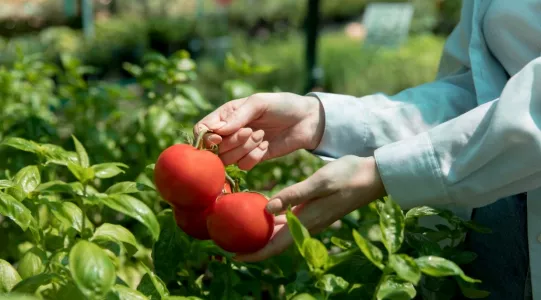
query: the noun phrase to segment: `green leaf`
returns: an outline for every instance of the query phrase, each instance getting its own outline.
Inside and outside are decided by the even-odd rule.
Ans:
[[[91,167],[94,171],[95,172],[95,176],[99,178],[110,178],[125,172],[120,167],[128,168],[128,166],[124,164],[120,163],[104,163],[102,164],[98,164],[94,165]]]
[[[42,300],[32,295],[20,293],[9,293],[11,294],[0,295],[0,299],[3,300]]]
[[[137,252],[137,242],[135,237],[129,230],[122,226],[108,223],[104,223],[99,227],[95,231],[93,237],[92,235],[91,241],[109,241],[117,243],[123,245],[127,251],[129,256],[131,256]]]
[[[18,149],[24,151],[33,153],[37,153],[39,150],[39,144],[35,143],[35,142],[16,137],[8,137],[1,142],[1,145],[3,145]]]
[[[71,184],[59,180],[55,180],[45,183],[41,184],[37,187],[35,191],[41,193],[73,193],[75,192]]]
[[[353,237],[357,245],[366,257],[376,266],[380,269],[383,270],[385,266],[383,263],[383,254],[381,250],[376,246],[366,239],[361,236],[356,230],[353,230]]]
[[[79,289],[74,283],[70,281],[70,282],[67,283],[62,285],[56,294],[56,298],[54,299],[67,299],[65,300],[72,299],[85,299],[85,297]]]
[[[397,274],[400,278],[410,282],[417,285],[421,277],[421,272],[419,268],[415,262],[412,258],[405,254],[394,254],[389,256],[389,265]]]
[[[406,241],[408,245],[416,250],[419,254],[423,256],[434,255],[438,255],[442,252],[441,248],[438,243],[434,241],[422,234],[413,233],[407,232],[405,236]]]
[[[301,293],[296,295],[290,300],[318,300],[315,297],[307,293]]]
[[[303,254],[303,245],[305,240],[310,238],[310,235],[308,231],[302,224],[300,221],[291,210],[289,207],[286,215],[287,225],[292,236],[299,251]]]
[[[490,229],[490,228],[477,223],[472,221],[463,221],[462,223],[465,227],[480,233],[487,234],[488,234],[492,233],[492,229]]]
[[[73,135],[72,136],[72,137],[78,157],[79,163],[83,168],[87,168],[90,166],[89,162],[89,158],[87,153],[84,147],[77,138]]]
[[[33,192],[40,183],[41,179],[40,173],[38,167],[35,165],[31,165],[23,168],[17,172],[13,179],[14,184],[22,190],[26,194]]]
[[[119,182],[109,187],[105,192],[107,194],[126,194],[142,192],[151,191],[155,191],[155,189],[147,185],[142,183],[125,181],[126,182]]]
[[[102,199],[103,203],[112,209],[127,215],[137,220],[147,227],[152,235],[153,239],[156,240],[159,238],[160,228],[158,221],[155,215],[151,209],[145,204],[141,201],[129,195],[125,194],[113,194],[106,198]]]
[[[267,74],[272,72],[276,70],[278,68],[272,65],[258,65],[252,67],[252,72],[256,74]]]
[[[21,277],[13,266],[8,262],[0,258],[0,294],[10,292],[15,285],[21,281]]]
[[[184,233],[177,226],[171,209],[165,209],[158,215],[161,230],[159,238],[153,246],[152,257],[154,264],[156,273],[164,282],[168,283],[172,281],[176,278],[178,270],[179,259],[186,249],[190,247],[190,243],[186,238]]]
[[[459,278],[456,280],[461,291],[461,292],[466,298],[471,299],[479,299],[488,297],[491,293],[487,291],[477,289],[473,283],[465,282]]]
[[[27,278],[32,277],[41,273],[46,269],[44,263],[47,258],[47,254],[42,250],[36,247],[33,247],[25,253],[19,262],[17,269],[22,279],[26,279]]]
[[[35,222],[32,216],[31,211],[27,208],[20,202],[10,195],[2,192],[0,192],[0,214],[11,219],[24,231],[34,222]]]
[[[92,299],[101,298],[105,296],[111,289],[115,283],[116,275],[115,267],[111,260],[105,251],[95,244],[81,239],[71,250],[69,256],[69,266],[73,277],[76,284],[85,296]]]
[[[458,265],[466,265],[472,263],[478,256],[475,252],[467,251],[459,251],[461,252],[453,253],[450,257],[450,259]]]
[[[347,241],[334,236],[332,236],[330,240],[331,242],[332,243],[338,247],[344,250],[350,249],[352,247],[352,243],[351,241]]]
[[[3,189],[12,187],[15,184],[10,180],[0,180],[0,189]]]
[[[137,288],[137,290],[147,296],[151,299],[158,299],[166,297],[164,296],[169,296],[169,292],[164,282],[157,276],[146,267],[142,266],[148,271],[143,276]]]
[[[67,166],[70,171],[77,179],[78,180],[83,183],[93,179],[95,175],[94,170],[91,168],[84,168],[79,165],[72,162],[68,162]]]
[[[391,299],[394,300],[407,300],[415,298],[416,294],[416,290],[412,284],[401,279],[394,275],[387,275],[381,283],[377,291],[377,295],[376,296],[377,300]]]
[[[436,209],[426,206],[422,206],[420,207],[416,207],[411,209],[406,212],[405,218],[408,219],[416,219],[422,217],[428,216],[439,215],[440,211]]]
[[[78,232],[83,232],[83,218],[84,216],[82,210],[75,204],[71,202],[49,202],[48,204],[54,216],[67,228],[74,228]]]
[[[201,94],[194,86],[190,85],[181,85],[180,87],[179,85],[179,90],[180,94],[181,94],[187,98],[192,101],[192,103],[196,105],[199,109],[204,110],[208,110],[212,109],[212,105],[206,100],[205,100]]]
[[[47,159],[46,164],[54,164],[58,165],[67,166],[69,162],[78,164],[78,157],[77,153],[71,151],[67,151],[61,147],[56,145],[50,144],[41,144],[40,147],[40,151],[43,156]]]
[[[145,167],[145,168],[153,171],[155,168],[155,164],[150,164]]]
[[[423,273],[435,277],[456,276],[460,276],[464,281],[474,283],[481,281],[476,279],[471,278],[464,274],[461,268],[453,262],[441,257],[433,256],[423,256],[415,259],[415,261]]]
[[[331,274],[325,274],[316,282],[315,286],[319,289],[324,291],[330,294],[343,292],[344,291],[348,288],[349,284],[348,282],[341,277]]]
[[[27,278],[23,280],[18,283],[13,287],[12,292],[15,292],[31,294],[35,293],[38,288],[45,285],[50,284],[53,280],[58,278],[58,275],[49,273],[43,273]]]
[[[390,254],[396,253],[400,248],[403,242],[404,238],[404,233],[405,221],[403,213],[399,205],[394,202],[391,198],[387,198],[380,212],[380,225],[382,236],[382,241],[389,253]]]
[[[107,298],[107,300],[146,300],[150,299],[145,296],[145,295],[138,291],[125,286],[124,285],[116,284],[112,289]],[[115,297],[112,297],[111,294],[115,294]]]
[[[315,268],[319,268],[323,267],[326,263],[328,259],[328,253],[326,247],[319,240],[312,238],[306,238],[303,243],[302,252],[308,264]]]

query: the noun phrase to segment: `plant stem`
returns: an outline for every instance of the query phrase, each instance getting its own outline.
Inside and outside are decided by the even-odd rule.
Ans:
[[[229,183],[231,187],[231,191],[234,192],[238,192],[238,187],[236,181],[232,178],[226,173],[226,175],[225,173],[226,179]]]
[[[82,220],[82,223],[81,236],[84,240],[85,238],[86,221],[87,215],[86,208],[84,203],[84,199],[82,198],[81,199]],[[88,184],[85,184],[83,193],[84,197],[87,197],[87,190]]]
[[[205,128],[203,128],[199,133],[196,139],[195,138],[195,143],[192,145],[196,148],[200,150],[202,150],[204,147],[203,138],[206,133],[211,132],[209,129]]]

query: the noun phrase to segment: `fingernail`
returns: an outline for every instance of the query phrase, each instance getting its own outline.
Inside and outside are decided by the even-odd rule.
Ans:
[[[212,127],[211,129],[213,130],[217,130],[223,127],[227,124],[225,121],[220,121],[220,122],[213,126]]]
[[[279,199],[271,199],[266,206],[266,210],[270,213],[275,213],[280,211],[282,207],[282,201]]]

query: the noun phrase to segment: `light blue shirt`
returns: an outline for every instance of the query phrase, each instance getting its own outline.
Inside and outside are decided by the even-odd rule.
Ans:
[[[432,82],[405,90],[395,95],[376,94],[361,97],[324,93],[311,93],[322,101],[325,112],[325,130],[321,143],[314,154],[336,157],[351,154],[362,156],[375,156],[386,190],[404,209],[424,205],[450,209],[463,218],[470,218],[472,209],[490,204],[501,198],[528,191],[528,237],[533,295],[535,299],[541,299],[541,0],[464,0],[460,23],[449,37],[444,49],[437,78]]]

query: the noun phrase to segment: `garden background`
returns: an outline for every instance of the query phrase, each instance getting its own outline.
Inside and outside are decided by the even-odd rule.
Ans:
[[[288,221],[296,242],[285,254],[254,265],[230,261],[231,256],[210,241],[193,240],[175,225],[170,207],[154,191],[152,167],[161,151],[175,143],[185,143],[195,122],[224,102],[262,91],[284,91],[302,94],[310,89],[359,96],[380,92],[391,94],[434,79],[445,39],[458,21],[461,2],[456,0],[384,1],[410,3],[415,9],[406,41],[394,47],[365,45],[367,33],[361,18],[369,4],[382,1],[354,0],[319,0],[318,35],[314,69],[307,70],[307,34],[311,32],[308,8],[314,0],[242,0],[224,1],[202,0],[40,0],[2,0],[0,4],[0,275],[0,292],[10,299],[216,299],[432,299],[478,298],[486,296],[461,269],[478,255],[463,249],[461,242],[466,230],[490,231],[479,225],[453,216],[450,212],[424,207],[403,211],[390,199],[384,199],[352,213],[323,232],[311,237],[291,213]],[[241,180],[243,187],[270,195],[287,186],[302,180],[323,165],[321,161],[303,150],[287,156],[261,164],[246,174],[229,165],[228,174]],[[449,224],[431,228],[420,226],[418,218],[438,215]]]

